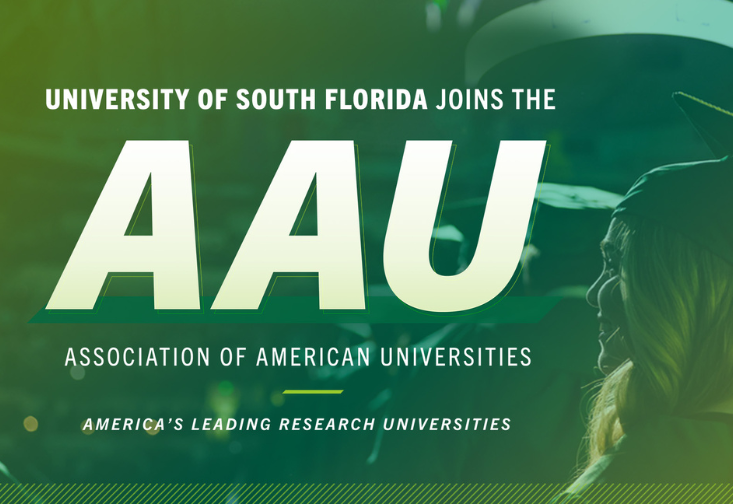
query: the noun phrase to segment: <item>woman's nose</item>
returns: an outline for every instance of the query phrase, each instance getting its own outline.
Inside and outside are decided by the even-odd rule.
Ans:
[[[599,308],[598,298],[598,294],[601,283],[602,277],[599,277],[590,287],[586,294],[586,300],[588,304],[595,308]]]

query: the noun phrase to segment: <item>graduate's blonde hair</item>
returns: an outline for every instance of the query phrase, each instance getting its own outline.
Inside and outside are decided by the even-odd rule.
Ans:
[[[621,253],[621,289],[627,321],[624,335],[631,357],[604,379],[594,402],[588,430],[589,464],[593,463],[633,425],[658,414],[687,415],[701,412],[733,396],[733,266],[675,232],[667,229],[649,220],[624,215],[623,220],[616,219],[615,246]]]

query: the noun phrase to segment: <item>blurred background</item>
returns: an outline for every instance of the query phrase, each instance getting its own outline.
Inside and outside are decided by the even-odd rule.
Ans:
[[[316,88],[319,102],[325,88],[425,88],[430,105],[442,88],[465,88],[465,50],[475,32],[500,14],[530,2],[504,0],[299,2],[285,1],[30,1],[0,5],[0,231],[0,461],[22,482],[565,482],[581,461],[586,403],[596,378],[597,328],[595,313],[582,298],[602,267],[598,246],[610,218],[613,196],[586,187],[622,194],[641,173],[659,165],[709,158],[710,154],[669,96],[682,90],[729,109],[733,107],[733,50],[699,40],[641,35],[589,38],[541,47],[502,62],[484,75],[477,87],[505,89],[504,110],[308,111],[237,110],[233,90],[244,88]],[[290,140],[354,140],[359,146],[369,289],[386,290],[380,257],[405,140],[451,139],[457,148],[442,224],[458,231],[436,243],[435,268],[442,274],[456,273],[472,259],[499,140],[546,140],[552,145],[544,178],[556,197],[539,201],[534,232],[513,296],[555,296],[563,298],[540,324],[180,325],[36,325],[27,322],[45,305],[126,139],[189,140],[194,151],[204,295],[215,295]],[[64,368],[63,361],[68,347],[360,346],[528,346],[533,350],[530,368],[311,369],[307,368]],[[325,416],[374,417],[392,416],[511,417],[512,430],[498,433],[340,432],[335,433],[253,432],[83,432],[80,425],[87,417],[231,417]],[[52,111],[45,108],[45,88],[190,88],[189,105],[185,111]],[[555,88],[555,111],[513,111],[511,88]],[[200,111],[193,100],[200,88],[229,88],[230,101],[223,110]],[[152,281],[113,281],[108,295],[152,294]],[[315,278],[279,282],[277,295],[315,294]],[[344,395],[332,397],[284,397],[284,388],[344,388]],[[305,212],[302,234],[315,232],[315,214]],[[135,233],[151,232],[143,213]]]

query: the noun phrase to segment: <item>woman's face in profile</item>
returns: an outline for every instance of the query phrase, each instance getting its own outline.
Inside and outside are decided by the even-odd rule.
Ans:
[[[628,358],[627,351],[623,337],[625,316],[621,291],[620,263],[622,252],[616,248],[618,229],[617,220],[613,218],[606,235],[601,244],[601,249],[603,257],[603,269],[599,277],[590,288],[586,297],[588,303],[598,309],[599,331],[599,340],[601,348],[598,360],[598,366],[604,374],[609,374]]]

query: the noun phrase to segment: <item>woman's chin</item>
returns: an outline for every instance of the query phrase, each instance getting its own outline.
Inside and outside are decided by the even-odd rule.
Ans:
[[[625,362],[625,359],[621,359],[610,354],[607,350],[602,342],[600,342],[601,350],[598,359],[597,363],[599,368],[604,375],[608,375],[616,369]]]

